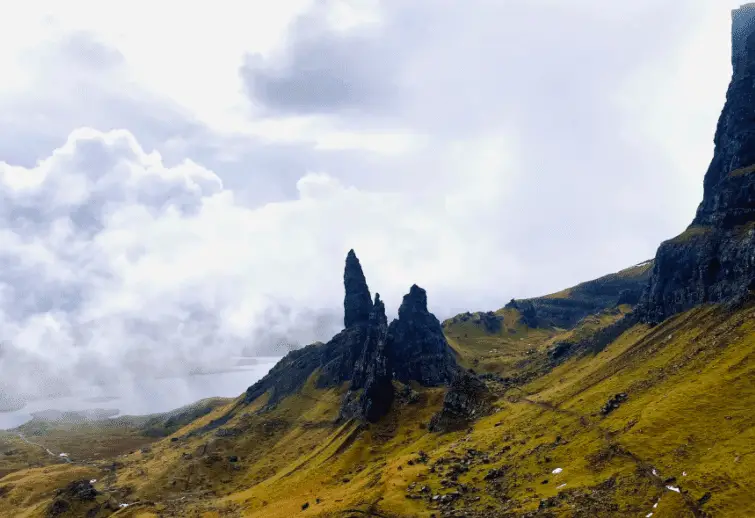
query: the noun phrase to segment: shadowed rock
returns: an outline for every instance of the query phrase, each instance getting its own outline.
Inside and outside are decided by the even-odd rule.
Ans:
[[[391,323],[388,329],[389,352],[396,379],[404,383],[417,381],[426,386],[435,386],[450,383],[456,373],[457,367],[455,356],[445,338],[439,321],[427,308],[427,298],[426,291],[414,284],[404,297],[398,313],[398,318]]]
[[[344,276],[345,297],[344,298],[344,327],[347,328],[361,323],[365,323],[369,318],[372,307],[371,297],[361,265],[353,249],[348,252],[345,265]]]
[[[266,408],[274,407],[284,397],[298,392],[311,377],[317,388],[339,387],[345,382],[349,382],[349,391],[344,398],[339,416],[343,419],[356,418],[374,422],[388,412],[394,400],[393,378],[406,383],[414,381],[426,386],[434,386],[450,383],[458,369],[453,352],[446,341],[438,319],[428,311],[426,291],[415,285],[405,297],[399,311],[399,318],[388,325],[384,305],[377,293],[373,305],[361,266],[352,249],[347,256],[344,274],[344,290],[345,328],[325,344],[318,343],[290,352],[263,378],[247,389],[244,402],[249,403],[267,394]]]
[[[394,389],[392,381],[392,373],[388,356],[386,340],[388,327],[384,304],[376,293],[374,305],[369,317],[366,338],[360,359],[355,365],[349,393],[344,400],[341,412],[341,419],[356,417],[374,422],[387,413],[390,408],[394,398]]]
[[[644,322],[655,323],[705,302],[731,302],[735,304],[748,298],[755,286],[755,194],[755,75],[755,6],[747,5],[732,12],[732,55],[733,75],[727,92],[726,101],[718,122],[714,140],[714,155],[704,178],[704,194],[693,222],[683,234],[660,245],[649,285],[640,303],[639,311]]]
[[[429,426],[430,431],[439,432],[445,432],[463,429],[473,420],[487,415],[491,411],[494,397],[485,384],[476,376],[470,372],[459,370],[444,398],[443,406],[440,412],[434,415],[431,420]]]

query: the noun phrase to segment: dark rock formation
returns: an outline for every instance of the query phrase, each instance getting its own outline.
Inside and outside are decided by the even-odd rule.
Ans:
[[[521,316],[521,322],[531,328],[542,327],[556,327],[568,329],[573,328],[585,317],[616,306],[620,304],[636,305],[647,285],[652,270],[652,261],[647,261],[616,273],[604,276],[594,280],[582,283],[564,292],[543,297],[510,301],[505,307],[518,310]]]
[[[491,410],[494,397],[486,385],[471,372],[463,371],[459,369],[444,398],[442,410],[433,416],[428,427],[430,431],[439,432],[445,432],[463,429],[473,420],[487,415]]]
[[[387,413],[394,399],[394,389],[392,381],[392,374],[386,341],[388,328],[384,304],[376,293],[374,305],[369,316],[367,334],[360,359],[355,364],[349,392],[344,400],[341,412],[341,418],[350,418],[357,417],[374,422]]]
[[[639,310],[645,322],[655,323],[705,302],[741,301],[748,298],[755,285],[755,162],[755,5],[750,4],[732,12],[732,55],[733,75],[727,92],[726,101],[719,119],[714,139],[714,155],[704,178],[704,194],[693,222],[683,234],[661,244],[658,250],[649,286],[641,301]]]
[[[606,404],[602,407],[600,411],[601,415],[605,416],[617,409],[620,405],[628,399],[628,395],[625,393],[619,393],[609,398]]]
[[[57,490],[54,499],[48,508],[47,512],[48,516],[59,516],[66,513],[79,503],[84,502],[93,502],[96,498],[98,493],[89,480],[79,480],[69,483],[66,487]]]
[[[404,297],[398,313],[398,318],[391,323],[388,329],[388,349],[395,378],[404,383],[416,381],[426,386],[434,386],[451,383],[457,369],[454,354],[446,340],[439,321],[427,308],[427,296],[425,290],[414,284]]]
[[[372,307],[371,297],[361,265],[353,249],[348,252],[346,260],[344,274],[344,285],[345,289],[344,306],[344,327],[348,329],[350,327],[361,323],[365,323],[369,318]]]
[[[344,277],[345,296],[344,304],[346,328],[325,344],[313,344],[289,353],[263,378],[247,389],[244,401],[248,404],[267,393],[266,409],[273,407],[284,397],[298,392],[310,378],[317,388],[338,387],[349,381],[349,390],[344,399],[340,414],[342,419],[357,418],[374,422],[389,410],[394,398],[393,379],[406,383],[414,381],[426,386],[435,386],[450,382],[458,369],[453,352],[444,337],[439,321],[428,311],[426,291],[414,285],[405,297],[399,311],[399,318],[388,325],[383,303],[377,294],[373,303],[359,262],[352,249],[347,256]]]

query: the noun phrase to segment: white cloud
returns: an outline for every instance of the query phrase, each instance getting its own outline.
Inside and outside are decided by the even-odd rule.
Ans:
[[[279,340],[325,338],[339,326],[343,259],[349,247],[357,249],[371,286],[394,312],[408,286],[415,282],[428,289],[431,308],[439,314],[499,307],[512,297],[543,294],[650,257],[659,241],[679,230],[692,218],[728,76],[728,9],[712,1],[647,0],[608,7],[606,1],[397,1],[295,0],[279,3],[219,1],[206,6],[172,2],[103,3],[73,0],[62,11],[59,2],[35,1],[13,10],[0,7],[0,65],[6,79],[0,85],[0,328],[6,341],[0,371],[30,390],[83,376],[101,378],[176,369],[227,358],[245,348],[269,349]],[[261,96],[254,86],[270,87]]]
[[[485,247],[482,243],[473,250],[460,245],[474,235],[465,184],[458,185],[446,199],[446,210],[432,199],[393,193],[365,192],[342,183],[325,173],[310,173],[298,180],[299,199],[251,208],[238,204],[214,173],[189,161],[166,168],[158,152],[146,153],[127,130],[102,133],[90,128],[74,131],[63,146],[32,169],[0,163],[0,261],[9,266],[0,271],[3,300],[1,315],[5,341],[25,351],[54,371],[77,372],[80,379],[88,377],[83,365],[93,357],[111,370],[127,365],[126,374],[172,371],[223,360],[245,348],[271,346],[253,341],[254,332],[277,326],[280,337],[294,334],[327,312],[340,313],[342,263],[348,248],[355,247],[363,259],[371,287],[382,292],[394,309],[408,286],[415,282],[450,291],[463,282],[485,291],[485,279],[478,279],[466,268]],[[485,174],[491,151],[483,146],[477,170]],[[491,185],[471,182],[472,194]],[[482,209],[494,201],[476,197]],[[288,308],[276,316],[269,312],[274,307]],[[320,330],[320,338],[327,338],[332,329]],[[469,147],[464,155],[474,157],[476,151]]]

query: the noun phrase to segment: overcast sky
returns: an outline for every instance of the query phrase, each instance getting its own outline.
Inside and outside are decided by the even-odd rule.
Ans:
[[[268,352],[283,338],[301,343],[327,338],[340,327],[343,260],[353,246],[361,260],[372,292],[379,291],[392,315],[412,282],[427,288],[430,307],[441,319],[461,311],[498,309],[510,299],[553,292],[652,257],[659,242],[684,230],[702,195],[702,178],[712,153],[712,137],[730,75],[730,10],[740,3],[721,0],[330,0],[174,2],[29,1],[0,7],[0,323],[4,344],[0,352],[0,378],[29,390],[75,376],[110,378],[117,372],[144,373],[216,360],[246,350]]]

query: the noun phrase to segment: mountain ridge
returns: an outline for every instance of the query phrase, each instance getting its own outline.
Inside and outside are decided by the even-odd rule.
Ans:
[[[755,265],[755,3],[732,11],[732,80],[716,131],[714,156],[705,177],[704,195],[691,226],[682,234],[661,244],[654,259],[546,296],[512,301],[497,311],[459,314],[441,323],[427,309],[427,292],[414,284],[404,297],[397,317],[389,325],[380,295],[372,297],[359,260],[351,249],[344,265],[344,328],[329,341],[292,351],[238,398],[147,420],[155,435],[171,434],[142,448],[100,462],[19,468],[30,449],[14,437],[0,437],[0,469],[13,465],[0,480],[0,516],[107,518],[224,517],[288,518],[292,516],[410,518],[552,518],[557,517],[736,518],[753,516],[755,473],[755,307],[751,296]],[[41,429],[35,443],[51,439]]]

